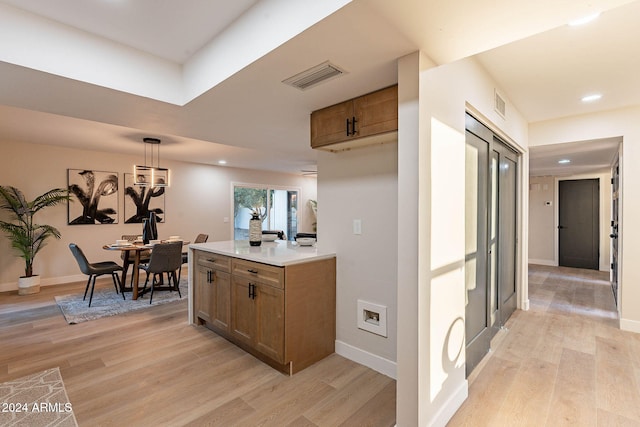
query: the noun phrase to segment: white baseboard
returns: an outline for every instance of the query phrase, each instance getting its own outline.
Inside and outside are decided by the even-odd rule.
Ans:
[[[441,406],[435,415],[429,422],[429,426],[439,427],[447,425],[447,424],[468,397],[468,381],[465,379],[460,385],[454,394],[452,394],[445,404]]]
[[[41,279],[41,286],[50,286],[60,284],[76,282],[82,282],[86,283],[88,276],[83,274],[78,274],[76,275],[72,275],[66,276],[45,278]],[[0,284],[0,292],[18,291],[18,278],[13,282],[9,282]],[[185,264],[182,268],[183,270],[182,274],[188,274],[188,269]],[[103,277],[109,277],[108,275]]]
[[[558,266],[558,263],[552,260],[532,259],[530,258],[528,261],[529,264],[543,265],[548,266]]]
[[[620,321],[620,329],[622,330],[631,332],[640,333],[640,321],[625,319],[621,318]]]
[[[335,352],[340,355],[348,359],[368,367],[376,371],[393,379],[397,379],[397,366],[396,362],[391,361],[338,340],[335,340]]]
[[[47,278],[41,279],[40,286],[50,286],[58,284],[77,282],[82,281],[86,282],[87,276],[83,274],[74,275],[57,277]],[[9,282],[0,284],[0,292],[6,292],[11,291],[18,290],[18,278],[13,282]]]

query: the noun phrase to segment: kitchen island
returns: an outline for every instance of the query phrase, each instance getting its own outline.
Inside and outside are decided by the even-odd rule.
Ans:
[[[248,241],[224,241],[189,245],[189,323],[207,327],[278,370],[290,374],[300,371],[334,352],[335,344],[335,291],[336,259],[335,254],[318,250],[315,246],[303,247],[288,241],[263,242],[261,246],[250,246]]]

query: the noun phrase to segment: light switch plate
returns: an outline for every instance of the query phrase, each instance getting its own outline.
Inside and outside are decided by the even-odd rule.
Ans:
[[[360,219],[354,219],[353,222],[353,234],[356,235],[360,235],[362,234],[361,221]]]

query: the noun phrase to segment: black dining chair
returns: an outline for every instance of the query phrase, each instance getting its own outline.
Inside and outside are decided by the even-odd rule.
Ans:
[[[144,265],[140,265],[139,268],[146,271],[147,275],[142,292],[142,296],[146,291],[150,276],[151,278],[151,289],[150,304],[152,303],[153,295],[155,289],[177,290],[181,299],[178,279],[176,272],[180,269],[182,262],[182,241],[155,244],[151,252],[149,263]],[[163,287],[163,274],[167,272],[167,284]]]
[[[202,233],[197,235],[193,243],[206,243],[208,239],[209,236],[206,234],[202,234]],[[184,264],[188,262],[188,252],[182,252],[182,264]],[[182,268],[180,268],[178,274],[178,284],[180,281]]]
[[[95,286],[96,277],[106,274],[111,274],[116,293],[119,293],[120,284],[120,279],[116,273],[122,270],[122,267],[113,261],[106,261],[94,263],[89,263],[83,252],[75,243],[70,243],[69,247],[79,266],[81,272],[89,276],[85,290],[83,300],[85,300],[90,284],[91,286],[91,290],[89,304],[90,308]],[[125,298],[124,291],[122,293],[123,301]]]

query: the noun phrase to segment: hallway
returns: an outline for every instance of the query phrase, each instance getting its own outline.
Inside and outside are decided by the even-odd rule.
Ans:
[[[591,270],[529,265],[530,311],[516,311],[492,343],[493,350],[470,376],[469,397],[450,422],[449,426],[554,426],[574,425],[583,427],[594,426],[640,426],[640,335],[619,330],[617,313],[614,304],[608,273]]]

